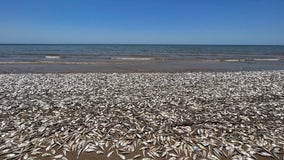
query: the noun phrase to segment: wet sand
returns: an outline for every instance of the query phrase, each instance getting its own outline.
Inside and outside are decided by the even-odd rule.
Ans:
[[[284,145],[284,80],[284,70],[281,71],[243,72],[233,72],[215,73],[211,72],[195,73],[95,73],[45,74],[0,74],[0,159],[18,158],[55,159],[132,159],[136,156],[138,160],[143,158],[152,159],[239,159],[283,159]]]

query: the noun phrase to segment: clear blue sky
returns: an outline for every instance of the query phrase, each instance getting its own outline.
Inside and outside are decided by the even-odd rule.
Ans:
[[[0,0],[0,43],[139,43],[180,44],[262,44],[284,44],[284,0]]]

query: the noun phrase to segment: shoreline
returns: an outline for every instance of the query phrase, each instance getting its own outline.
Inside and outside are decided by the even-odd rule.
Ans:
[[[211,60],[205,59],[201,60],[175,59],[158,59],[146,57],[135,59],[137,58],[123,58],[114,58],[110,60],[86,61],[37,61],[33,62],[27,61],[21,61],[17,62],[11,61],[0,61],[0,74],[7,73],[116,73],[114,72],[123,73],[165,73],[169,72],[172,73],[195,72],[215,72],[250,71],[278,70],[284,70],[283,60],[268,59],[264,60],[262,59],[258,59],[255,61],[245,61],[241,59],[233,59]]]
[[[280,61],[284,61],[284,57],[249,57],[251,58],[246,57],[232,58],[233,57],[213,58],[203,58],[191,57],[193,58],[185,57],[172,57],[164,56],[166,57],[156,56],[140,56],[142,55],[136,56],[111,56],[101,57],[96,59],[90,60],[82,59],[78,61],[78,60],[65,59],[64,55],[47,55],[45,59],[28,61],[30,60],[15,60],[9,61],[5,60],[0,61],[0,65],[15,64],[13,65],[22,64],[79,64],[77,65],[104,63],[119,63],[140,62],[170,62],[172,61],[181,62],[185,61],[190,62],[229,62],[233,63],[240,62],[249,62],[251,63],[260,61],[265,62],[271,62],[269,63]]]
[[[0,115],[1,119],[0,128],[0,159],[7,157],[33,157],[43,159],[60,158],[77,159],[120,159],[137,157],[138,158],[161,159],[180,158],[189,159],[196,158],[217,159],[250,158],[263,159],[283,157],[284,143],[283,135],[284,131],[284,80],[284,70],[279,71],[233,72],[217,73],[213,72],[191,73],[81,73],[60,74],[58,73],[42,74],[0,74]]]

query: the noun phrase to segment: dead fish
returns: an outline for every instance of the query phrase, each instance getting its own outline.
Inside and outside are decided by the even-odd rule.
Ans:
[[[112,154],[114,151],[112,151],[107,154],[107,158],[109,158]]]
[[[57,159],[61,159],[63,156],[64,155],[60,154],[53,157],[53,158]]]
[[[49,153],[45,153],[40,156],[45,157],[51,156],[51,154]]]

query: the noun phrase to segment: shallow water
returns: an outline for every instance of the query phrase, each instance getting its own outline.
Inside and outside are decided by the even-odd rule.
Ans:
[[[0,45],[0,61],[28,61],[47,60],[46,56],[54,55],[53,56],[59,55],[63,60],[78,61],[90,61],[100,59],[109,59],[113,57],[145,57],[166,57],[172,59],[185,59],[183,58],[190,59],[284,59],[284,46],[255,45],[125,45],[93,44],[87,45],[73,44],[65,45],[59,44],[57,45]]]
[[[54,70],[47,69],[52,66],[63,72],[68,71],[63,68],[67,68],[70,72],[74,71],[79,72],[89,71],[91,72],[104,71],[108,72],[122,70],[125,72],[135,72],[139,71],[144,72],[174,72],[211,70],[216,71],[252,70],[284,70],[284,46],[260,45],[129,45],[107,44],[88,44],[84,45],[78,44],[64,44],[44,45],[40,44],[32,45],[18,45],[14,44],[6,45],[2,44],[0,47],[0,58],[1,72],[42,72],[40,71],[54,72]],[[90,65],[84,67],[81,65]],[[35,65],[40,66],[35,68]],[[68,67],[65,65],[71,65]]]

